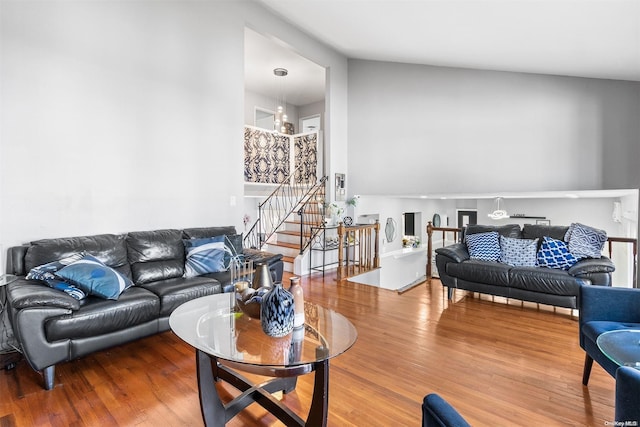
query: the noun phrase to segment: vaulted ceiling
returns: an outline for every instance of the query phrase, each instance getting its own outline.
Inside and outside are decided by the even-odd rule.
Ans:
[[[284,19],[350,58],[468,68],[624,80],[640,81],[640,1],[635,0],[321,0],[257,0]]]

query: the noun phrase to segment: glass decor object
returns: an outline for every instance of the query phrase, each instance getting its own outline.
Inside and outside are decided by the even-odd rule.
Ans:
[[[274,337],[282,337],[288,334],[293,330],[294,320],[294,302],[292,294],[283,287],[281,282],[277,282],[273,286],[271,290],[263,297],[261,307],[261,325],[264,332],[268,335]]]

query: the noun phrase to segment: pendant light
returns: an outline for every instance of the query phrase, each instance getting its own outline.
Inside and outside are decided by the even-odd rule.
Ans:
[[[286,112],[286,97],[285,92],[283,88],[283,79],[278,79],[280,83],[278,87],[278,95],[276,98],[276,111],[274,117],[274,130],[278,131],[282,133],[286,133],[286,123],[288,119]],[[276,68],[272,71],[276,77],[281,78],[288,76],[288,70],[284,68]]]
[[[503,198],[499,197],[495,199],[495,208],[493,212],[488,214],[488,217],[494,220],[498,220],[508,218],[507,210],[501,209],[500,203],[502,199]]]

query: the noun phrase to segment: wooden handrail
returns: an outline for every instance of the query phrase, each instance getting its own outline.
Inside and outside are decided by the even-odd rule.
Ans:
[[[380,223],[376,220],[375,224],[357,225],[346,227],[341,221],[338,226],[338,241],[342,243],[338,247],[338,257],[337,280],[339,281],[380,267],[379,249],[379,237]]]
[[[432,258],[433,249],[432,244],[432,238],[433,232],[442,232],[442,237],[443,247],[445,242],[446,233],[450,232],[454,233],[454,241],[458,241],[458,235],[462,230],[461,228],[443,227],[434,227],[431,221],[428,221],[426,229],[427,233],[427,260],[426,271],[427,283],[431,283],[432,275],[433,271]],[[613,243],[623,243],[632,244],[633,263],[632,268],[632,286],[637,288],[637,249],[638,243],[636,238],[616,237],[608,237],[607,240],[609,258],[613,259]]]

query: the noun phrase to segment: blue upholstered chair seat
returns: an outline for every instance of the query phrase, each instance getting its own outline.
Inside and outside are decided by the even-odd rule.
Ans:
[[[579,338],[581,347],[585,350],[586,355],[583,376],[583,384],[587,385],[594,359],[607,373],[614,377],[619,366],[602,353],[598,347],[596,341],[599,335],[608,331],[630,329],[640,329],[640,289],[634,288],[621,288],[585,285],[580,288],[579,309]]]
[[[610,331],[617,330],[640,329],[640,323],[623,322],[605,321],[591,321],[585,323],[582,327],[582,333],[588,338],[595,342],[598,336],[606,332]]]

